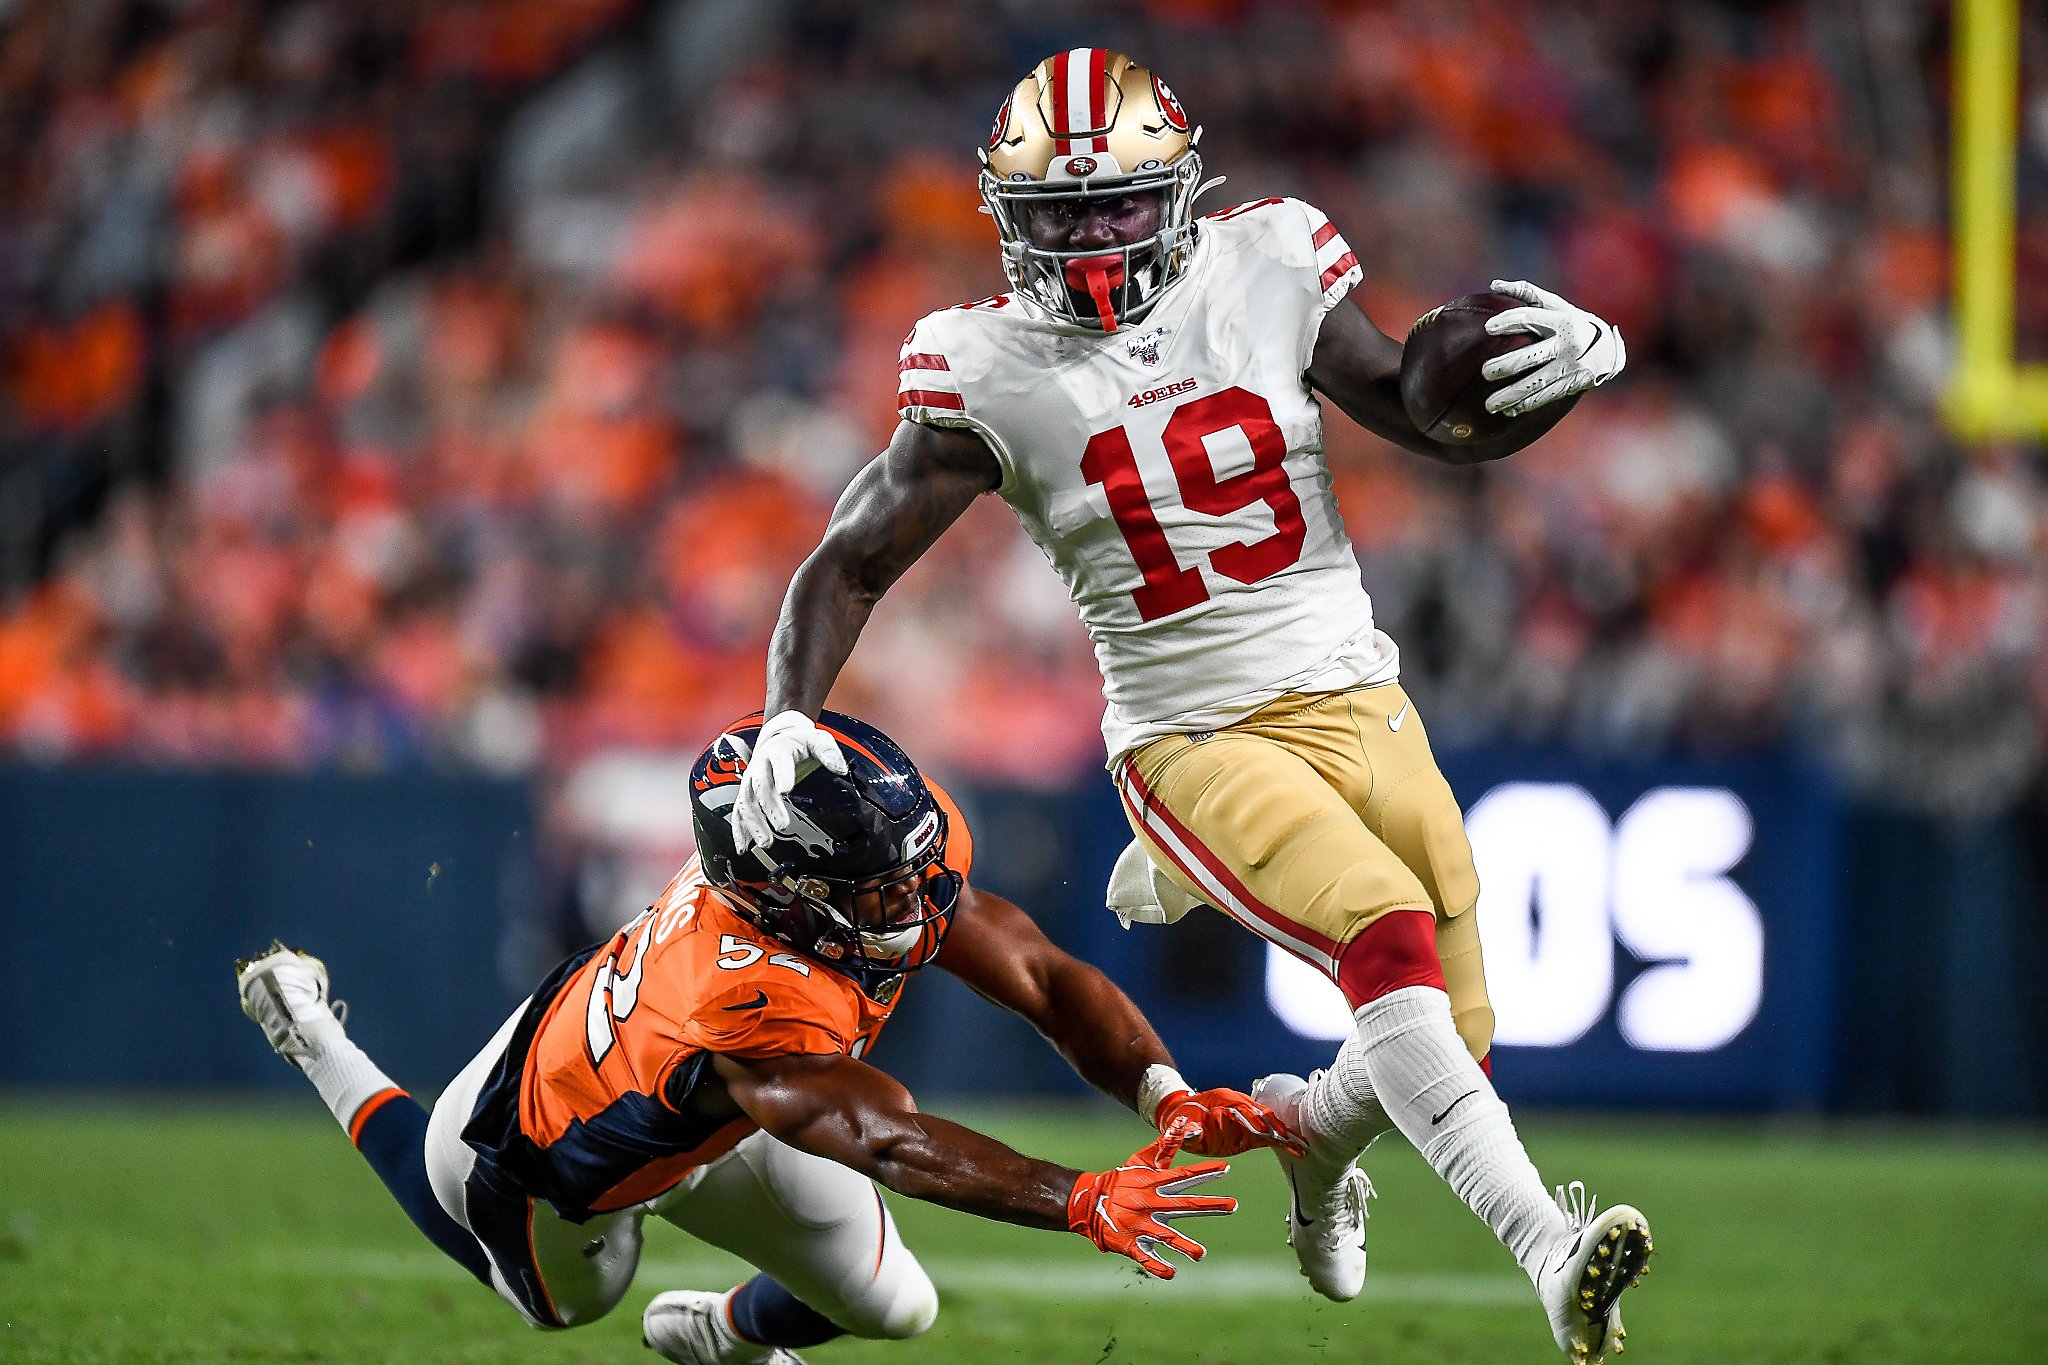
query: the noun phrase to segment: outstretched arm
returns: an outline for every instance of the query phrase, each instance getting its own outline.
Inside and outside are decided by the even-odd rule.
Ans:
[[[1355,422],[1396,445],[1447,463],[1462,465],[1498,460],[1532,443],[1556,425],[1577,402],[1577,394],[1547,404],[1519,421],[1509,433],[1494,441],[1453,445],[1433,441],[1416,427],[1401,401],[1399,380],[1403,345],[1381,332],[1361,308],[1340,303],[1325,316],[1306,376],[1309,383]]]
[[[791,1146],[838,1162],[899,1193],[979,1216],[1044,1229],[1066,1229],[1086,1237],[1100,1249],[1129,1257],[1155,1276],[1172,1279],[1175,1270],[1155,1250],[1163,1245],[1199,1261],[1205,1249],[1171,1226],[1178,1218],[1227,1214],[1235,1209],[1234,1198],[1189,1194],[1189,1190],[1228,1171],[1222,1161],[1172,1168],[1178,1144],[1162,1139],[1108,1172],[1084,1173],[1026,1156],[973,1129],[919,1111],[907,1089],[883,1073],[845,1055],[805,1054],[752,1060],[716,1054],[713,1064],[733,1101],[767,1132]]]
[[[1163,1043],[1135,1004],[1098,969],[1058,949],[1021,909],[1000,896],[968,886],[936,962],[986,998],[1027,1020],[1058,1049],[1083,1079],[1127,1106],[1164,1132],[1179,1122],[1188,1150],[1214,1156],[1234,1155],[1258,1146],[1293,1145],[1293,1137],[1264,1106],[1237,1091],[1221,1089],[1196,1092],[1179,1076]]]
[[[934,1115],[920,1113],[909,1091],[893,1078],[863,1062],[841,1055],[801,1054],[754,1060],[718,1055],[714,1063],[734,1102],[765,1130],[787,1144],[846,1165],[898,1193],[987,1218],[1050,1229],[1065,1228],[1068,1200],[1081,1172],[1028,1157],[992,1138]]]
[[[821,543],[792,577],[770,645],[765,713],[770,717],[793,710],[815,718],[879,598],[965,511],[975,498],[998,487],[1001,469],[986,443],[974,432],[902,422],[887,449],[860,472],[842,494]]]

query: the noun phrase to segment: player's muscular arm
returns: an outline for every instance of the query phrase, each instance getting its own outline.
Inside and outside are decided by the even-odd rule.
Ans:
[[[1552,402],[1518,421],[1509,434],[1493,442],[1454,445],[1434,442],[1417,429],[1404,408],[1400,394],[1401,343],[1381,332],[1360,307],[1345,301],[1332,308],[1323,321],[1306,377],[1311,387],[1328,398],[1351,419],[1390,442],[1447,463],[1462,465],[1497,460],[1528,446],[1554,426],[1577,403],[1577,396]]]
[[[732,1099],[767,1132],[787,1144],[846,1165],[898,1193],[976,1215],[1032,1227],[1058,1230],[1068,1227],[1068,1201],[1081,1172],[1027,1157],[975,1130],[918,1111],[908,1089],[884,1073],[847,1056],[805,1054],[753,1060],[717,1055],[713,1062]]]
[[[997,460],[980,436],[970,431],[938,428],[903,421],[887,449],[861,471],[842,494],[821,543],[792,578],[771,642],[767,678],[766,715],[793,709],[815,718],[881,595],[961,516],[976,497],[997,488],[1001,475]]]
[[[1021,909],[999,896],[970,887],[965,890],[937,963],[984,997],[1026,1019],[1061,1052],[1084,1080],[1135,1110],[1140,1083],[1148,1066],[1173,1066],[1168,1050],[1133,1002],[1100,971],[1055,947]]]

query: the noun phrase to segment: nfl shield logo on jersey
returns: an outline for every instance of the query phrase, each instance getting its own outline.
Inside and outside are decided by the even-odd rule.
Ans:
[[[1159,365],[1161,357],[1161,347],[1166,335],[1167,329],[1161,326],[1149,330],[1130,340],[1127,344],[1129,355],[1149,366]]]

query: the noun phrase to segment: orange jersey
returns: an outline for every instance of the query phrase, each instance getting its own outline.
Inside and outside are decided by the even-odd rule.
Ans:
[[[695,1114],[689,1101],[715,1053],[750,1058],[805,1054],[863,1055],[896,1006],[902,978],[892,978],[872,997],[853,979],[770,938],[740,916],[707,884],[694,857],[652,906],[624,926],[613,938],[562,963],[536,992],[464,1133],[483,1164],[502,1174],[518,1192],[549,1200],[563,1216],[577,1219],[651,1200],[758,1129],[744,1116],[721,1119]],[[971,860],[971,840],[951,799],[935,790],[953,829],[945,862],[964,875]]]

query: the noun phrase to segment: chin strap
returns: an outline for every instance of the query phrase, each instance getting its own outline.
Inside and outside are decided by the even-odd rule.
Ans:
[[[1125,266],[1123,254],[1069,258],[1063,265],[1064,280],[1070,289],[1089,294],[1105,332],[1114,332],[1119,327],[1109,291],[1125,284]]]

